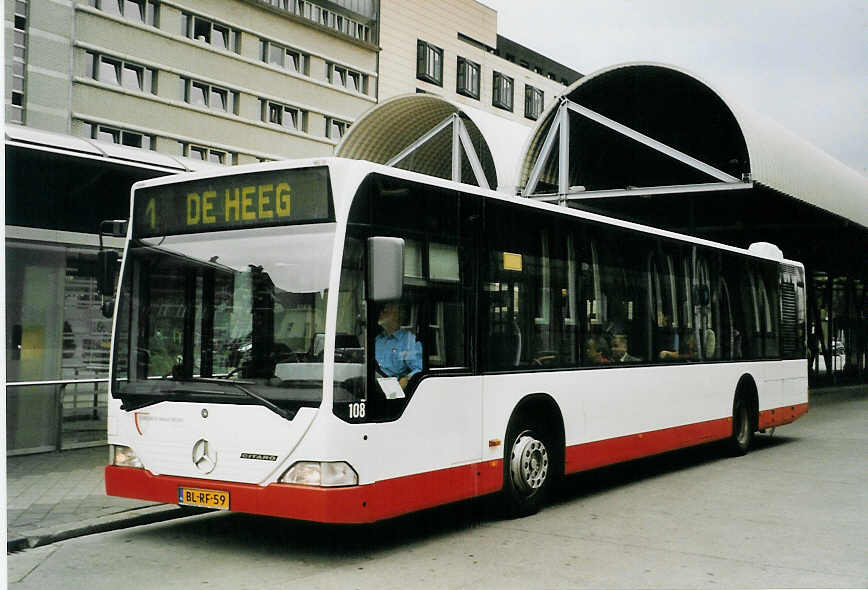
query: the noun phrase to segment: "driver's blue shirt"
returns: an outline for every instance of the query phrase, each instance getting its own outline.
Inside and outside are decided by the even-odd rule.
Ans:
[[[375,356],[380,368],[386,376],[399,378],[412,376],[422,370],[422,345],[416,339],[414,334],[408,330],[400,329],[389,335],[382,333],[377,335],[375,341]]]

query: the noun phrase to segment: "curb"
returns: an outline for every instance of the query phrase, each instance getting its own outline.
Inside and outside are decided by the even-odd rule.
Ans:
[[[199,514],[199,511],[182,508],[175,505],[158,505],[141,508],[134,508],[120,513],[59,525],[46,529],[38,529],[31,532],[19,532],[11,534],[7,542],[7,553],[15,552],[42,546],[72,538],[116,530],[175,519]]]

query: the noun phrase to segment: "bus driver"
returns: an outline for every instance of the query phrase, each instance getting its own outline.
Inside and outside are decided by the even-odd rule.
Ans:
[[[422,346],[413,333],[400,327],[400,320],[399,303],[391,302],[385,304],[380,313],[378,323],[381,329],[375,339],[375,355],[381,371],[388,377],[397,377],[402,390],[406,387],[408,380],[415,374],[422,370]]]

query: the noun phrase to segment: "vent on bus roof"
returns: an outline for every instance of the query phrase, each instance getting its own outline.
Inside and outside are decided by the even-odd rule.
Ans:
[[[750,245],[748,249],[751,253],[768,258],[776,260],[783,260],[783,253],[781,249],[772,243],[766,242],[758,242]]]

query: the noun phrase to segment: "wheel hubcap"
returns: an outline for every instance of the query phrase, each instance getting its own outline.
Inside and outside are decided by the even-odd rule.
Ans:
[[[541,488],[546,479],[549,466],[549,460],[547,450],[544,444],[529,433],[522,433],[516,440],[512,449],[510,468],[512,480],[518,490],[529,495]]]

